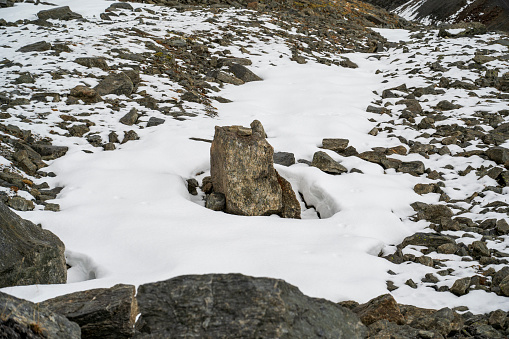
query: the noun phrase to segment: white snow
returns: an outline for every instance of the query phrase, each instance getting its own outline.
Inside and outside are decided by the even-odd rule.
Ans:
[[[278,217],[246,217],[230,215],[205,209],[201,200],[188,194],[185,179],[202,178],[209,172],[209,144],[188,139],[192,137],[212,139],[215,125],[247,125],[256,118],[262,122],[275,151],[293,152],[296,158],[310,160],[325,138],[346,138],[360,152],[376,147],[400,146],[400,141],[385,132],[376,137],[367,134],[377,123],[367,120],[375,116],[364,109],[378,96],[373,93],[405,82],[409,85],[427,85],[419,78],[383,78],[374,71],[402,68],[409,59],[399,50],[379,61],[362,54],[348,54],[349,58],[360,66],[356,69],[326,66],[313,62],[303,65],[291,61],[289,48],[277,39],[266,42],[254,39],[248,56],[233,48],[231,53],[252,59],[251,69],[264,80],[239,86],[228,85],[218,94],[234,102],[216,105],[217,116],[200,115],[181,121],[166,117],[165,125],[136,130],[142,139],[129,142],[111,153],[92,147],[82,139],[51,135],[55,144],[70,146],[69,153],[51,163],[47,170],[57,173],[56,178],[42,178],[52,186],[64,186],[63,190],[53,202],[61,205],[61,211],[56,213],[40,210],[18,213],[55,233],[65,243],[67,260],[71,267],[67,284],[9,287],[1,291],[36,302],[67,293],[122,283],[139,285],[187,274],[222,273],[236,272],[256,276],[280,278],[299,287],[305,294],[335,301],[354,300],[362,303],[387,292],[386,281],[390,280],[402,287],[392,292],[398,302],[439,309],[446,306],[465,305],[475,314],[500,309],[509,310],[509,301],[492,293],[474,291],[463,297],[437,292],[414,277],[437,270],[417,264],[395,265],[378,256],[410,235],[426,227],[427,223],[410,221],[412,202],[438,203],[438,194],[420,196],[414,193],[413,186],[428,179],[389,171],[355,157],[342,157],[333,152],[327,152],[350,170],[356,168],[365,172],[332,176],[303,164],[275,167],[321,214],[321,220],[309,209],[302,220],[282,219]],[[91,26],[82,32],[72,22],[66,23],[69,31],[45,37],[46,40],[73,39],[85,55],[100,55],[105,52],[96,44],[110,27],[128,27],[136,20],[130,14],[117,20],[112,26]],[[19,47],[42,39],[36,28],[32,28],[21,38],[0,36],[0,46],[10,43],[14,48],[0,47],[1,55],[24,65],[23,71],[42,72],[46,61],[35,58],[28,61],[14,52]],[[191,33],[195,30],[212,29],[212,24],[203,21],[209,14],[193,15],[168,10],[172,21],[161,21],[152,34],[163,35],[170,29]],[[134,104],[114,113],[101,103],[93,106],[102,114],[86,117],[97,123],[92,129],[105,139],[110,130],[120,132],[131,129],[117,122]],[[59,5],[64,5],[92,20],[112,3],[104,0],[52,0]],[[172,97],[180,87],[165,78],[143,75],[141,88],[157,97]],[[35,18],[35,13],[48,7],[17,3],[13,8],[0,10],[0,16],[10,21]],[[50,114],[46,123],[23,126],[47,136],[62,112],[47,113],[47,106],[40,104],[33,112]],[[491,183],[475,181],[475,176],[455,178],[462,197]],[[46,85],[48,90],[63,91],[78,85],[74,77],[52,82],[48,77]],[[377,29],[391,41],[410,40],[408,31]],[[54,110],[71,110],[70,114],[88,111],[85,105],[67,106],[63,103],[52,103]],[[430,159],[425,165],[441,166],[440,161],[466,166],[464,159]],[[71,62],[76,55],[72,54],[58,64],[60,68],[86,70]],[[241,17],[232,10],[216,16],[222,26],[230,16]],[[474,101],[460,113],[464,115],[474,114],[476,108]],[[412,276],[419,287],[415,291],[403,283]],[[124,45],[144,51],[143,44],[126,40]],[[158,112],[145,109],[147,116],[163,116]],[[472,166],[481,164],[481,158],[471,157]],[[202,108],[191,105],[187,108],[196,114]],[[426,63],[425,53],[413,60]],[[96,79],[87,78],[82,81],[94,86]],[[13,75],[1,73],[1,79],[14,79]],[[378,122],[390,120],[389,116],[377,116]],[[476,271],[454,265],[468,274]],[[411,138],[415,131],[400,131]],[[397,272],[397,276],[388,275],[387,270]],[[143,26],[147,31],[156,26]]]

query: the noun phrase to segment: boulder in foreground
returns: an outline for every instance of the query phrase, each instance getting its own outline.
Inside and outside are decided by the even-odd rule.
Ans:
[[[80,327],[63,316],[54,313],[29,301],[17,298],[7,294],[0,292],[0,338],[4,338],[15,339],[20,338],[34,339],[38,338],[51,339],[81,339]]]
[[[326,300],[307,297],[300,292],[298,288],[282,280],[250,277],[239,274],[210,274],[181,276],[165,281],[141,285],[138,290],[137,297],[141,315],[139,319],[140,333],[136,338],[294,338],[366,338],[367,329],[353,312],[337,304]]]

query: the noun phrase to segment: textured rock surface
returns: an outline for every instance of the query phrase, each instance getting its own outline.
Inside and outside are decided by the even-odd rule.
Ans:
[[[137,303],[135,297],[135,287],[131,285],[124,285],[120,284],[109,288],[94,289],[81,292],[77,292],[44,301],[39,305],[59,314],[76,323],[81,327],[82,338],[130,338],[134,333],[134,327],[135,319],[138,313]]]
[[[12,339],[21,338],[70,339],[77,339],[81,338],[80,329],[78,325],[70,321],[63,316],[54,313],[26,300],[16,298],[12,296],[0,292],[0,338]]]
[[[357,306],[353,310],[360,318],[363,323],[368,326],[377,321],[384,319],[401,325],[405,323],[405,320],[403,316],[395,299],[390,295],[390,294],[386,294],[375,298],[371,300],[364,304]]]
[[[253,134],[253,129],[237,126],[216,127],[214,139],[210,148],[211,162],[211,175],[214,191],[224,194],[226,203],[224,210],[228,213],[251,216],[277,214],[284,216],[291,215],[297,217],[296,202],[297,200],[289,182],[278,180],[278,175],[273,166],[273,148],[265,139],[263,135],[263,128],[260,123]],[[300,206],[298,213],[300,217]]]
[[[60,239],[49,231],[42,229],[31,222],[21,218],[13,212],[4,204],[0,202],[0,287],[20,285],[45,284],[51,284],[66,283],[67,271],[64,253],[64,246]]]
[[[266,278],[256,278],[235,274],[211,274],[183,276],[161,282],[141,285],[138,290],[137,297],[141,314],[139,321],[141,335],[137,338],[299,338],[365,338],[367,331],[354,313],[329,301],[311,298],[304,295],[295,287],[281,280]]]
[[[37,13],[38,18],[42,20],[52,19],[63,20],[81,19],[83,17],[79,14],[71,11],[69,7],[70,6],[63,6],[61,7],[54,8],[47,10],[43,10]]]

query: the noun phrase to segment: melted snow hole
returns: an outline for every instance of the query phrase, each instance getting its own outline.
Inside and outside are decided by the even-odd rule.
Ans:
[[[69,251],[65,250],[66,263],[71,267],[67,271],[67,283],[72,283],[90,280],[97,279],[97,267],[91,258],[83,254]]]

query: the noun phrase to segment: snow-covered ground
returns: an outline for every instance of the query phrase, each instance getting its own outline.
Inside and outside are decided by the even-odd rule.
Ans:
[[[376,147],[400,146],[400,141],[384,133],[374,136],[367,134],[379,122],[390,117],[378,116],[376,122],[366,108],[377,97],[373,92],[401,84],[425,85],[421,78],[385,78],[375,70],[397,70],[410,56],[397,51],[380,61],[365,54],[348,54],[349,58],[360,66],[356,69],[328,66],[312,62],[302,65],[290,60],[291,53],[283,41],[253,39],[248,48],[253,65],[249,67],[264,80],[239,86],[227,85],[218,94],[234,102],[216,105],[217,117],[200,114],[200,107],[190,107],[198,116],[183,121],[167,118],[162,126],[136,129],[141,140],[128,142],[112,152],[92,147],[83,139],[52,135],[55,144],[70,146],[65,156],[52,162],[47,170],[57,174],[56,178],[43,178],[52,186],[65,187],[54,202],[60,204],[61,212],[37,210],[18,213],[53,232],[65,243],[69,269],[68,284],[9,287],[1,291],[36,302],[66,293],[122,283],[139,285],[186,274],[231,273],[280,278],[299,287],[305,294],[337,301],[352,300],[363,302],[387,292],[386,281],[393,280],[400,288],[392,292],[398,302],[436,309],[464,305],[477,314],[499,309],[509,310],[509,300],[491,293],[473,291],[462,297],[436,291],[417,280],[419,288],[413,289],[403,284],[409,277],[422,276],[434,269],[414,263],[398,266],[378,256],[381,251],[387,254],[406,237],[426,227],[427,223],[410,221],[412,202],[438,203],[438,194],[418,195],[413,191],[414,184],[430,182],[425,178],[383,169],[379,166],[356,157],[343,157],[331,151],[326,152],[349,170],[355,168],[364,172],[333,176],[304,164],[276,168],[320,213],[322,220],[311,210],[305,210],[303,220],[282,219],[278,217],[246,217],[230,215],[205,209],[200,197],[188,195],[185,179],[201,179],[209,173],[209,144],[189,138],[212,139],[215,125],[248,125],[254,118],[261,121],[275,150],[295,153],[295,158],[311,160],[324,138],[346,138],[360,152]],[[136,15],[132,13],[116,18],[113,25],[97,25],[98,16],[111,2],[100,0],[52,0],[56,4],[67,5],[92,21],[79,27],[75,22],[66,22],[67,28],[42,36],[35,26],[16,34],[0,34],[0,55],[25,66],[20,68],[37,74],[52,66],[39,55],[29,59],[15,52],[19,47],[44,39],[51,42],[72,40],[80,50],[58,60],[58,68],[81,69],[71,61],[78,56],[100,56],[104,51],[98,45],[106,31],[136,24]],[[189,32],[215,29],[206,19],[211,13],[178,12],[165,8],[172,20],[157,21],[157,26],[136,26],[163,37],[169,29]],[[49,135],[62,110],[71,115],[89,110],[85,105],[67,106],[62,102],[43,105],[23,114],[35,118],[41,113],[50,113],[42,123],[29,125],[13,117],[11,122],[42,135]],[[104,137],[112,130],[119,132],[132,129],[117,122],[136,103],[130,103],[118,112],[111,111],[102,102],[93,105],[100,114],[86,117],[97,124],[91,128]],[[171,97],[180,86],[143,74],[140,88]],[[26,18],[35,20],[35,13],[46,7],[27,4],[0,10],[0,16],[9,21]],[[56,91],[72,88],[81,81],[93,87],[96,78],[55,80],[40,77],[36,85]],[[489,184],[468,176],[457,179],[463,195]],[[409,40],[409,32],[400,30],[378,30],[393,41]],[[457,277],[473,275],[475,268],[457,262]],[[225,25],[230,17],[240,15],[230,10],[217,15],[218,25]],[[144,46],[125,37],[125,45],[143,52]],[[146,115],[160,117],[161,113],[143,108]],[[14,75],[3,72],[0,79],[14,79]],[[133,3],[134,7],[150,7],[158,12],[161,8]],[[231,49],[232,55],[247,57],[238,50]],[[474,113],[474,104],[463,113]],[[397,278],[389,274],[389,269],[399,274]],[[454,280],[443,281],[450,286]]]

